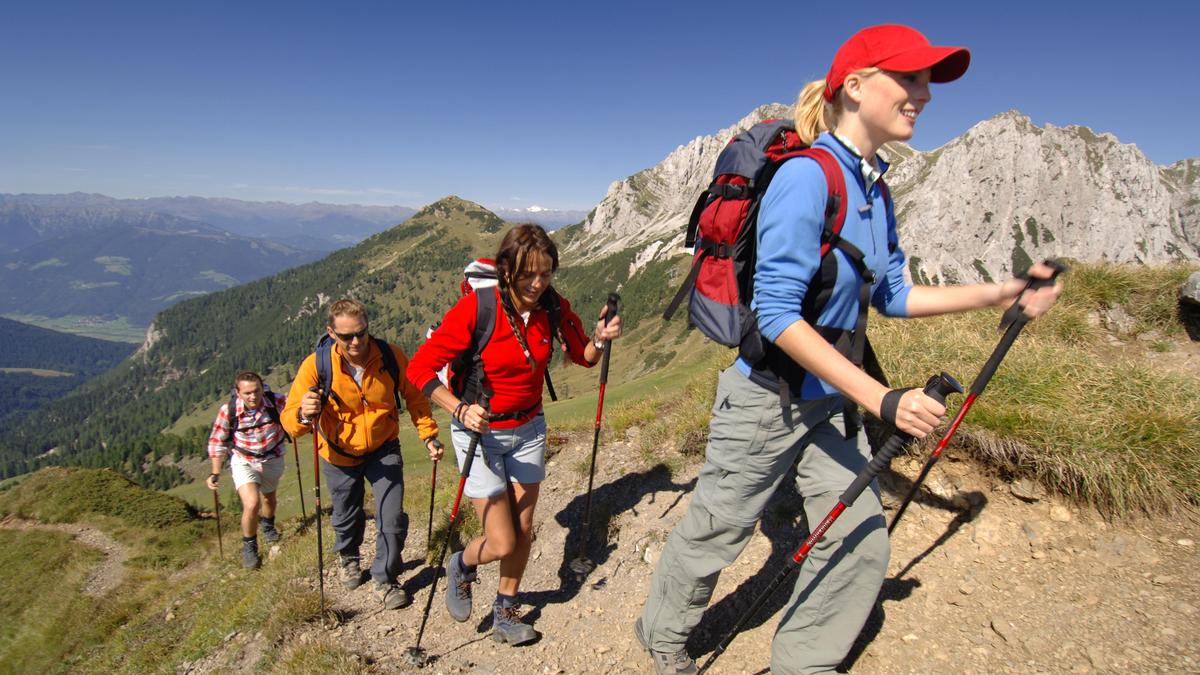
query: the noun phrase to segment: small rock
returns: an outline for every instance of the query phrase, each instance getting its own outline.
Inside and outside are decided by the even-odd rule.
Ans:
[[[532,559],[535,560],[539,560],[542,555],[542,550],[539,548],[533,552]]]
[[[1195,544],[1194,540],[1186,538],[1176,540],[1176,544],[1185,547],[1191,547]]]
[[[911,643],[916,641],[920,638],[918,636],[912,633],[910,633],[903,636],[902,639],[904,642]]]
[[[1024,521],[1021,526],[1023,532],[1031,545],[1035,545],[1041,543],[1042,535],[1044,528],[1043,524],[1037,521]]]
[[[282,547],[277,544],[270,547],[268,553],[268,559],[273,560],[277,558],[282,552]]]
[[[1049,515],[1050,519],[1056,522],[1069,522],[1072,518],[1072,514],[1068,508],[1060,504],[1056,504],[1051,507]]]
[[[1011,642],[1012,628],[1011,624],[1005,619],[998,617],[992,617],[990,624],[992,630],[1006,642]]]
[[[977,588],[973,582],[967,581],[962,583],[959,587],[959,592],[963,595],[971,595]]]
[[[1086,655],[1092,667],[1098,670],[1104,670],[1106,667],[1106,662],[1100,649],[1094,645],[1090,645],[1085,650]]]
[[[172,621],[175,619],[175,615],[173,611],[168,611],[165,616],[165,621],[168,622]]]
[[[228,642],[236,636],[238,635],[239,631],[235,630],[227,634],[223,639],[224,642]]]
[[[1197,612],[1197,608],[1184,601],[1174,601],[1169,606],[1171,610],[1189,617],[1194,616]]]
[[[1034,480],[1027,478],[1021,478],[1010,484],[1010,492],[1015,496],[1027,502],[1037,502],[1042,496],[1040,485]]]
[[[1031,558],[1035,560],[1041,560],[1046,557],[1046,553],[1042,550],[1034,550],[1031,555]]]
[[[1155,585],[1162,586],[1170,585],[1174,581],[1173,577],[1168,575],[1164,575],[1160,574],[1155,576],[1151,579],[1151,583]]]
[[[642,556],[644,563],[652,565],[657,561],[657,554],[654,546],[647,546]]]

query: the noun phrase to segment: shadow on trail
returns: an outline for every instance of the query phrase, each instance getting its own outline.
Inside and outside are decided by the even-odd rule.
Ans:
[[[758,571],[719,601],[708,608],[686,644],[687,652],[694,656],[710,654],[758,597],[789,563],[792,555],[808,535],[809,529],[803,510],[803,501],[795,489],[793,468],[769,501],[759,526],[763,534],[771,543],[771,552]],[[904,601],[921,584],[919,579],[903,579],[904,574],[952,537],[962,525],[974,519],[986,504],[986,498],[980,493],[966,495],[973,508],[959,514],[946,531],[925,551],[910,562],[895,578],[885,579],[878,599],[864,628],[843,665],[843,670],[851,666],[881,631],[885,618],[883,601]],[[771,621],[781,620],[776,615],[790,603],[798,570],[778,588],[741,630],[745,632]],[[881,481],[883,493],[902,499],[912,486],[912,481],[890,470]],[[826,568],[835,564],[872,529],[884,525],[878,521],[870,521],[849,534]],[[955,512],[961,511],[951,500],[941,498],[925,490],[919,490],[913,501]],[[827,576],[822,569],[799,594],[800,602],[807,598]],[[885,517],[890,517],[895,511],[885,511]]]
[[[904,579],[905,575],[929,555],[952,538],[962,526],[973,521],[986,506],[987,502],[986,496],[979,492],[970,492],[965,496],[972,507],[958,512],[948,525],[946,531],[891,578],[885,579],[878,598],[867,621],[839,670],[849,671],[881,631],[885,620],[884,603],[890,601],[900,601],[909,597],[915,589],[921,586],[920,579]],[[948,501],[924,492],[930,501],[937,501],[939,506],[947,507]]]
[[[605,576],[590,581],[587,574],[577,574],[569,564],[582,553],[598,568],[605,564],[617,547],[615,541],[609,541],[608,535],[612,519],[628,510],[638,515],[637,506],[647,494],[653,494],[648,507],[656,518],[664,518],[695,485],[695,479],[681,483],[672,482],[670,469],[664,464],[659,464],[644,472],[627,474],[616,480],[597,486],[593,489],[590,532],[583,532],[584,511],[587,503],[586,491],[577,496],[555,515],[555,520],[567,531],[561,564],[558,573],[560,584],[556,590],[521,592],[522,602],[533,607],[527,616],[535,622],[546,604],[569,602],[588,582],[598,588],[606,584],[609,579]],[[676,493],[669,503],[659,504],[672,493]],[[490,615],[486,621],[490,624]]]

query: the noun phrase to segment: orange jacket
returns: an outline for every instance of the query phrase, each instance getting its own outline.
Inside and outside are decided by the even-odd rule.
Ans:
[[[337,396],[329,396],[320,418],[321,431],[345,453],[355,456],[366,455],[399,436],[399,418],[393,393],[393,380],[384,367],[377,344],[372,340],[360,389],[336,346],[331,350],[332,390]],[[400,348],[392,345],[401,378],[399,392],[421,439],[426,440],[438,436],[438,427],[432,416],[429,400],[404,376],[408,358]],[[310,354],[302,363],[292,384],[286,405],[281,415],[281,423],[294,439],[310,431],[309,427],[300,423],[298,414],[302,398],[318,381],[315,354]],[[326,461],[339,466],[354,466],[356,461],[328,447],[319,433],[317,440],[319,453]]]

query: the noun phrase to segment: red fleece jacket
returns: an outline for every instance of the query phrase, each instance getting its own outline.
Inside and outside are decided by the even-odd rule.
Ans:
[[[518,412],[540,408],[545,370],[551,355],[551,338],[548,312],[540,307],[531,311],[527,325],[523,326],[520,317],[514,318],[518,328],[522,329],[537,367],[532,369],[502,309],[498,289],[488,288],[477,291],[497,293],[496,323],[490,340],[481,353],[485,378],[493,391],[490,406],[493,413]],[[437,372],[469,347],[476,321],[477,307],[476,293],[471,293],[463,297],[444,317],[441,324],[411,358],[407,370],[407,377],[428,396],[438,386]],[[573,312],[567,300],[562,298],[560,328],[564,342],[562,346],[572,361],[586,367],[593,366],[583,358],[589,338],[578,315]],[[522,424],[522,419],[492,422],[494,428],[510,428]]]

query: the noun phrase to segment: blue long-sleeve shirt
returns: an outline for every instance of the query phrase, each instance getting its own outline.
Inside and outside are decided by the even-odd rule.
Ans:
[[[815,326],[852,329],[857,319],[861,280],[853,264],[836,248],[829,253],[837,257],[838,271],[833,293],[818,317],[801,317],[801,306],[820,265],[820,240],[828,190],[820,165],[808,158],[795,158],[783,164],[772,179],[760,206],[757,229],[758,243],[754,294],[751,305],[756,312],[761,334],[773,343],[787,327],[802,319]],[[846,219],[840,235],[863,252],[865,264],[874,271],[876,280],[871,289],[871,303],[886,316],[907,316],[906,304],[910,286],[904,279],[905,256],[898,244],[894,214],[885,207],[878,180],[865,188],[860,157],[827,132],[817,138],[813,145],[828,150],[839,160],[846,186]],[[806,374],[801,392],[793,392],[805,400],[839,395],[838,391],[822,380]],[[750,365],[740,358],[736,364],[742,373],[749,375]],[[880,159],[880,169],[885,173],[887,166]]]

